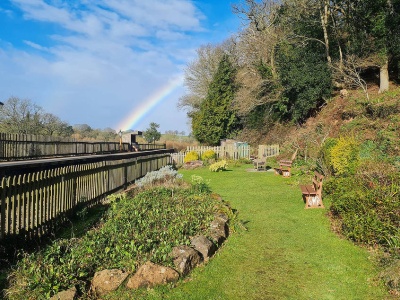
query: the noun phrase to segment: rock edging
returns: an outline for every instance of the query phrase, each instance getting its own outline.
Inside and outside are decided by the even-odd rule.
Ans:
[[[217,246],[221,245],[229,235],[229,229],[228,225],[229,219],[227,215],[220,211],[214,216],[214,220],[210,224],[210,239],[205,236],[201,235],[196,236],[191,239],[191,247],[184,245],[175,246],[169,255],[173,260],[176,269],[156,264],[150,261],[139,267],[138,269],[127,281],[126,287],[130,289],[149,288],[174,282],[181,277],[188,275],[190,271],[203,261],[207,263],[212,256],[217,252]],[[116,269],[104,270],[95,273],[93,280],[91,282],[91,294],[98,296],[103,296],[119,288],[126,280],[130,274],[126,272]],[[77,296],[77,291],[75,287],[65,291],[60,292],[51,298],[53,300],[74,300]],[[223,207],[230,210],[230,207],[224,203],[220,195],[213,193],[212,198],[219,201]]]

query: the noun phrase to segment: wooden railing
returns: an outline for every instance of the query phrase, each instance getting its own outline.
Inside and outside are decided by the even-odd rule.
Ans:
[[[96,154],[111,153],[116,153],[121,151],[130,151],[130,143],[122,143],[122,149],[119,142],[95,141],[79,141],[74,138],[35,135],[11,134],[0,133],[0,160],[4,161],[25,159],[34,159],[46,157],[53,157],[72,156]],[[153,144],[139,144],[140,151],[160,149],[167,149],[165,144]]]
[[[74,155],[84,155],[104,153],[111,153],[120,152],[120,142],[92,141],[79,141],[73,138],[34,135],[14,134],[10,134],[0,133],[0,160],[5,160],[28,159],[35,158]],[[130,146],[128,143],[122,143],[122,151],[128,151]]]
[[[30,239],[50,233],[71,214],[78,205],[89,206],[96,204],[110,194],[124,187],[151,171],[156,170],[170,163],[170,154],[174,149],[166,149],[140,152],[78,157],[0,163],[0,240],[8,238],[13,239],[17,237],[24,239]]]
[[[138,144],[139,146],[140,151],[151,150],[162,149],[166,149],[166,144]]]

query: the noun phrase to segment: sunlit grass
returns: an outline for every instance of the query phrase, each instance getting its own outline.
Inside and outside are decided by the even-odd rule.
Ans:
[[[335,235],[330,229],[330,224],[323,209],[304,210],[300,189],[296,186],[285,185],[285,181],[294,181],[273,175],[273,172],[245,172],[250,166],[243,166],[226,172],[213,173],[206,169],[187,171],[181,171],[188,180],[193,173],[211,180],[210,186],[240,212],[239,217],[247,222],[248,231],[231,236],[227,242],[214,258],[206,265],[196,269],[187,282],[179,282],[175,288],[169,286],[156,288],[149,291],[128,291],[123,288],[106,299],[159,299],[163,298],[178,299],[384,299],[387,293],[381,283],[375,280],[377,271],[367,251]]]

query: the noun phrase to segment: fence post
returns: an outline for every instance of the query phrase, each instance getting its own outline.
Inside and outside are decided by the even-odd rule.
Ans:
[[[77,203],[77,178],[75,177],[73,177],[72,180],[73,181],[72,186],[72,197],[71,201],[72,201],[71,213],[74,214],[75,210],[75,207]]]
[[[128,184],[127,177],[127,164],[125,164],[124,167],[124,175],[123,173],[124,178],[124,182],[123,189],[126,190],[127,188],[127,182]]]
[[[1,223],[0,228],[1,226],[0,233],[0,237],[2,240],[5,236],[5,226],[6,212],[5,208],[6,204],[6,179],[4,175],[2,175],[1,178],[2,178],[1,181]]]

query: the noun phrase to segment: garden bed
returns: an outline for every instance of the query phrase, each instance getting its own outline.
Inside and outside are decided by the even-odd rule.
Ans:
[[[140,266],[149,261],[158,264],[174,268],[173,258],[169,256],[174,247],[182,245],[190,245],[193,237],[201,235],[211,237],[212,231],[210,224],[215,217],[216,213],[229,209],[219,198],[212,195],[203,181],[197,178],[195,184],[176,183],[176,177],[167,175],[168,179],[152,176],[156,182],[146,183],[148,190],[144,187],[135,189],[128,193],[112,197],[110,206],[97,226],[87,232],[82,238],[62,239],[56,240],[40,252],[25,255],[19,262],[10,277],[10,288],[6,291],[8,299],[47,299],[61,291],[76,287],[80,295],[88,293],[91,281],[96,272],[107,269],[118,269],[130,274],[135,272]]]

